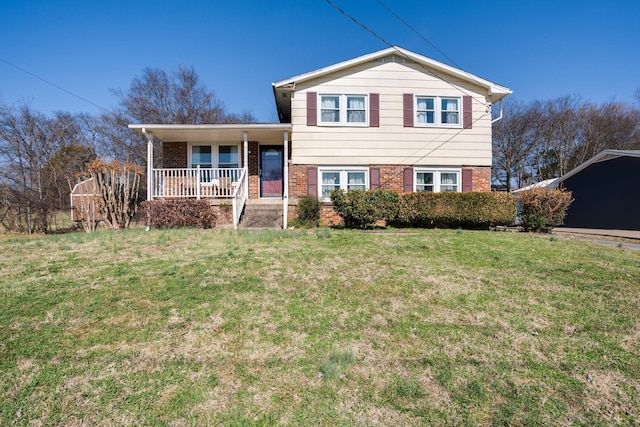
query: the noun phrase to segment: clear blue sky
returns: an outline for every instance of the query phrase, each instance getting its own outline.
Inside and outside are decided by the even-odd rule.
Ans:
[[[127,90],[133,78],[147,66],[173,71],[180,64],[194,67],[208,88],[214,90],[230,112],[250,111],[262,122],[277,121],[271,85],[272,82],[388,47],[330,6],[325,0],[227,0],[223,1],[49,0],[3,0],[0,4],[0,57],[109,110],[119,102],[110,89]],[[393,10],[465,70],[513,89],[516,98],[525,101],[573,95],[598,103],[614,100],[633,103],[633,92],[640,87],[640,0],[593,1],[589,0],[481,1],[383,0]],[[0,61],[0,101],[10,105],[25,100],[35,109],[47,114],[57,111],[99,113],[99,109]],[[391,43],[443,62],[449,61],[388,12],[375,0],[332,0]]]

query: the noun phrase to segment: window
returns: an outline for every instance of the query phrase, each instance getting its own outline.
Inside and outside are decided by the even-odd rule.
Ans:
[[[415,96],[415,122],[417,126],[430,126],[453,127],[460,127],[461,123],[460,118],[460,107],[461,103],[460,98],[455,97]]]
[[[192,146],[191,167],[195,168],[199,166],[202,168],[212,168],[212,146]]]
[[[361,190],[366,190],[368,187],[368,168],[354,168],[345,169],[327,168],[319,170],[319,177],[320,183],[319,187],[320,191],[320,198],[327,200],[330,198],[331,191],[338,189],[342,189],[346,191]]]
[[[366,95],[344,95],[332,94],[330,95],[319,95],[320,99],[319,120],[320,124],[331,125],[366,125],[368,122],[368,116],[367,112],[368,108]]]
[[[460,169],[444,169],[440,170],[432,169],[421,169],[415,168],[415,192],[457,192],[461,191],[460,180]]]
[[[190,161],[189,168],[196,168],[198,165],[201,168],[240,168],[239,145],[190,145]]]
[[[435,124],[435,98],[428,98],[422,97],[417,99],[416,115],[416,123],[421,124]]]
[[[237,144],[232,146],[220,146],[218,156],[218,168],[238,168],[239,166],[238,148]]]

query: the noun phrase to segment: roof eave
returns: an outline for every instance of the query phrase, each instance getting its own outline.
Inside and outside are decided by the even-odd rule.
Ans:
[[[512,93],[510,89],[462,70],[413,52],[407,50],[397,46],[395,46],[378,51],[312,71],[273,83],[273,88],[279,88],[294,84],[303,82],[367,62],[395,53],[399,54],[422,65],[440,72],[455,76],[463,80],[474,84],[487,90],[492,102],[496,102]]]

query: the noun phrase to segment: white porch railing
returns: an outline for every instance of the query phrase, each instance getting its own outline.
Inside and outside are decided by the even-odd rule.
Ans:
[[[152,174],[151,199],[166,198],[200,198],[229,199],[234,198],[243,176],[246,182],[246,174],[244,168],[198,168],[162,169],[153,169]]]
[[[245,204],[248,197],[248,184],[247,171],[245,167],[241,172],[241,174],[238,183],[235,187],[233,195],[232,204],[233,223],[234,229],[237,229],[242,212]]]

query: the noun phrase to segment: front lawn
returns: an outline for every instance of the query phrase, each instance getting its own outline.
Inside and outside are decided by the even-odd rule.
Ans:
[[[523,234],[444,230],[395,230],[381,231],[317,230],[251,232],[135,229],[116,232],[77,233],[52,236],[0,236],[0,425],[448,425],[595,425],[640,424],[640,252]]]

